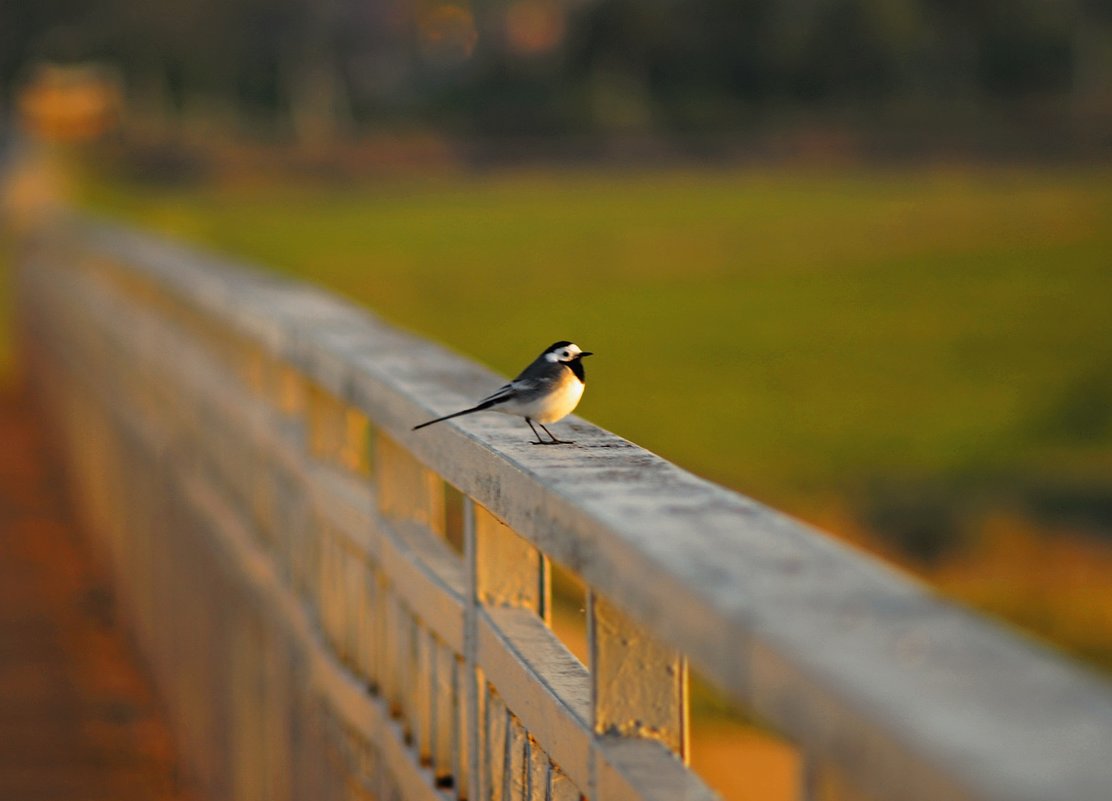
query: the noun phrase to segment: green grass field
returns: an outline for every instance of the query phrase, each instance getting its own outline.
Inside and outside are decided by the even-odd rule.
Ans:
[[[170,191],[118,185],[90,189],[90,205],[332,287],[402,325],[510,374],[554,339],[569,338],[596,352],[582,415],[720,482],[805,513],[815,498],[866,492],[872,484],[1036,483],[1062,475],[1107,486],[1112,453],[1112,169],[881,170],[849,173],[761,172],[528,173],[385,181],[346,188],[265,184]]]

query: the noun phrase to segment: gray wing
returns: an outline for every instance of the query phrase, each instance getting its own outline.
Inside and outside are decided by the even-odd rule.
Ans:
[[[501,388],[481,400],[478,405],[480,406],[489,405],[493,405],[507,401],[513,398],[517,393],[514,387],[514,381],[502,386]]]
[[[478,406],[485,408],[512,400],[520,400],[543,389],[557,377],[563,366],[553,364],[544,359],[542,355],[521,372],[517,377],[480,401]]]
[[[513,400],[525,400],[535,393],[543,389],[552,379],[552,375],[527,376],[528,369],[520,375],[520,376],[480,401],[479,405],[487,407]]]

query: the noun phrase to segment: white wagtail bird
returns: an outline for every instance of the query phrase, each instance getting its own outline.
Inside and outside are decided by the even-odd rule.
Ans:
[[[543,424],[559,421],[575,409],[585,389],[585,374],[581,359],[592,354],[567,341],[559,341],[550,346],[512,381],[470,408],[437,418],[415,426],[415,430],[449,419],[486,410],[524,417],[537,439],[533,444],[573,444],[557,439]],[[542,439],[534,426],[535,421],[551,438],[547,441]]]

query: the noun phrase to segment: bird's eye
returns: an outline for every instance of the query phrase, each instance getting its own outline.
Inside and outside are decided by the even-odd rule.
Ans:
[[[570,354],[569,353],[566,349],[565,351],[562,351],[562,356],[565,358],[569,357]]]

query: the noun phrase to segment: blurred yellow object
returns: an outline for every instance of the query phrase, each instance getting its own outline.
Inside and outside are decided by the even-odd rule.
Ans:
[[[56,160],[41,152],[41,148],[29,147],[26,152],[9,163],[0,178],[0,220],[4,227],[18,233],[25,232],[50,216],[59,209],[64,198],[68,196],[67,181],[64,171]]]
[[[32,76],[19,93],[18,106],[21,120],[25,128],[36,137],[51,141],[84,141],[100,137],[118,126],[123,105],[122,81],[114,70],[104,64],[86,63],[71,65],[43,64],[36,68]]]

